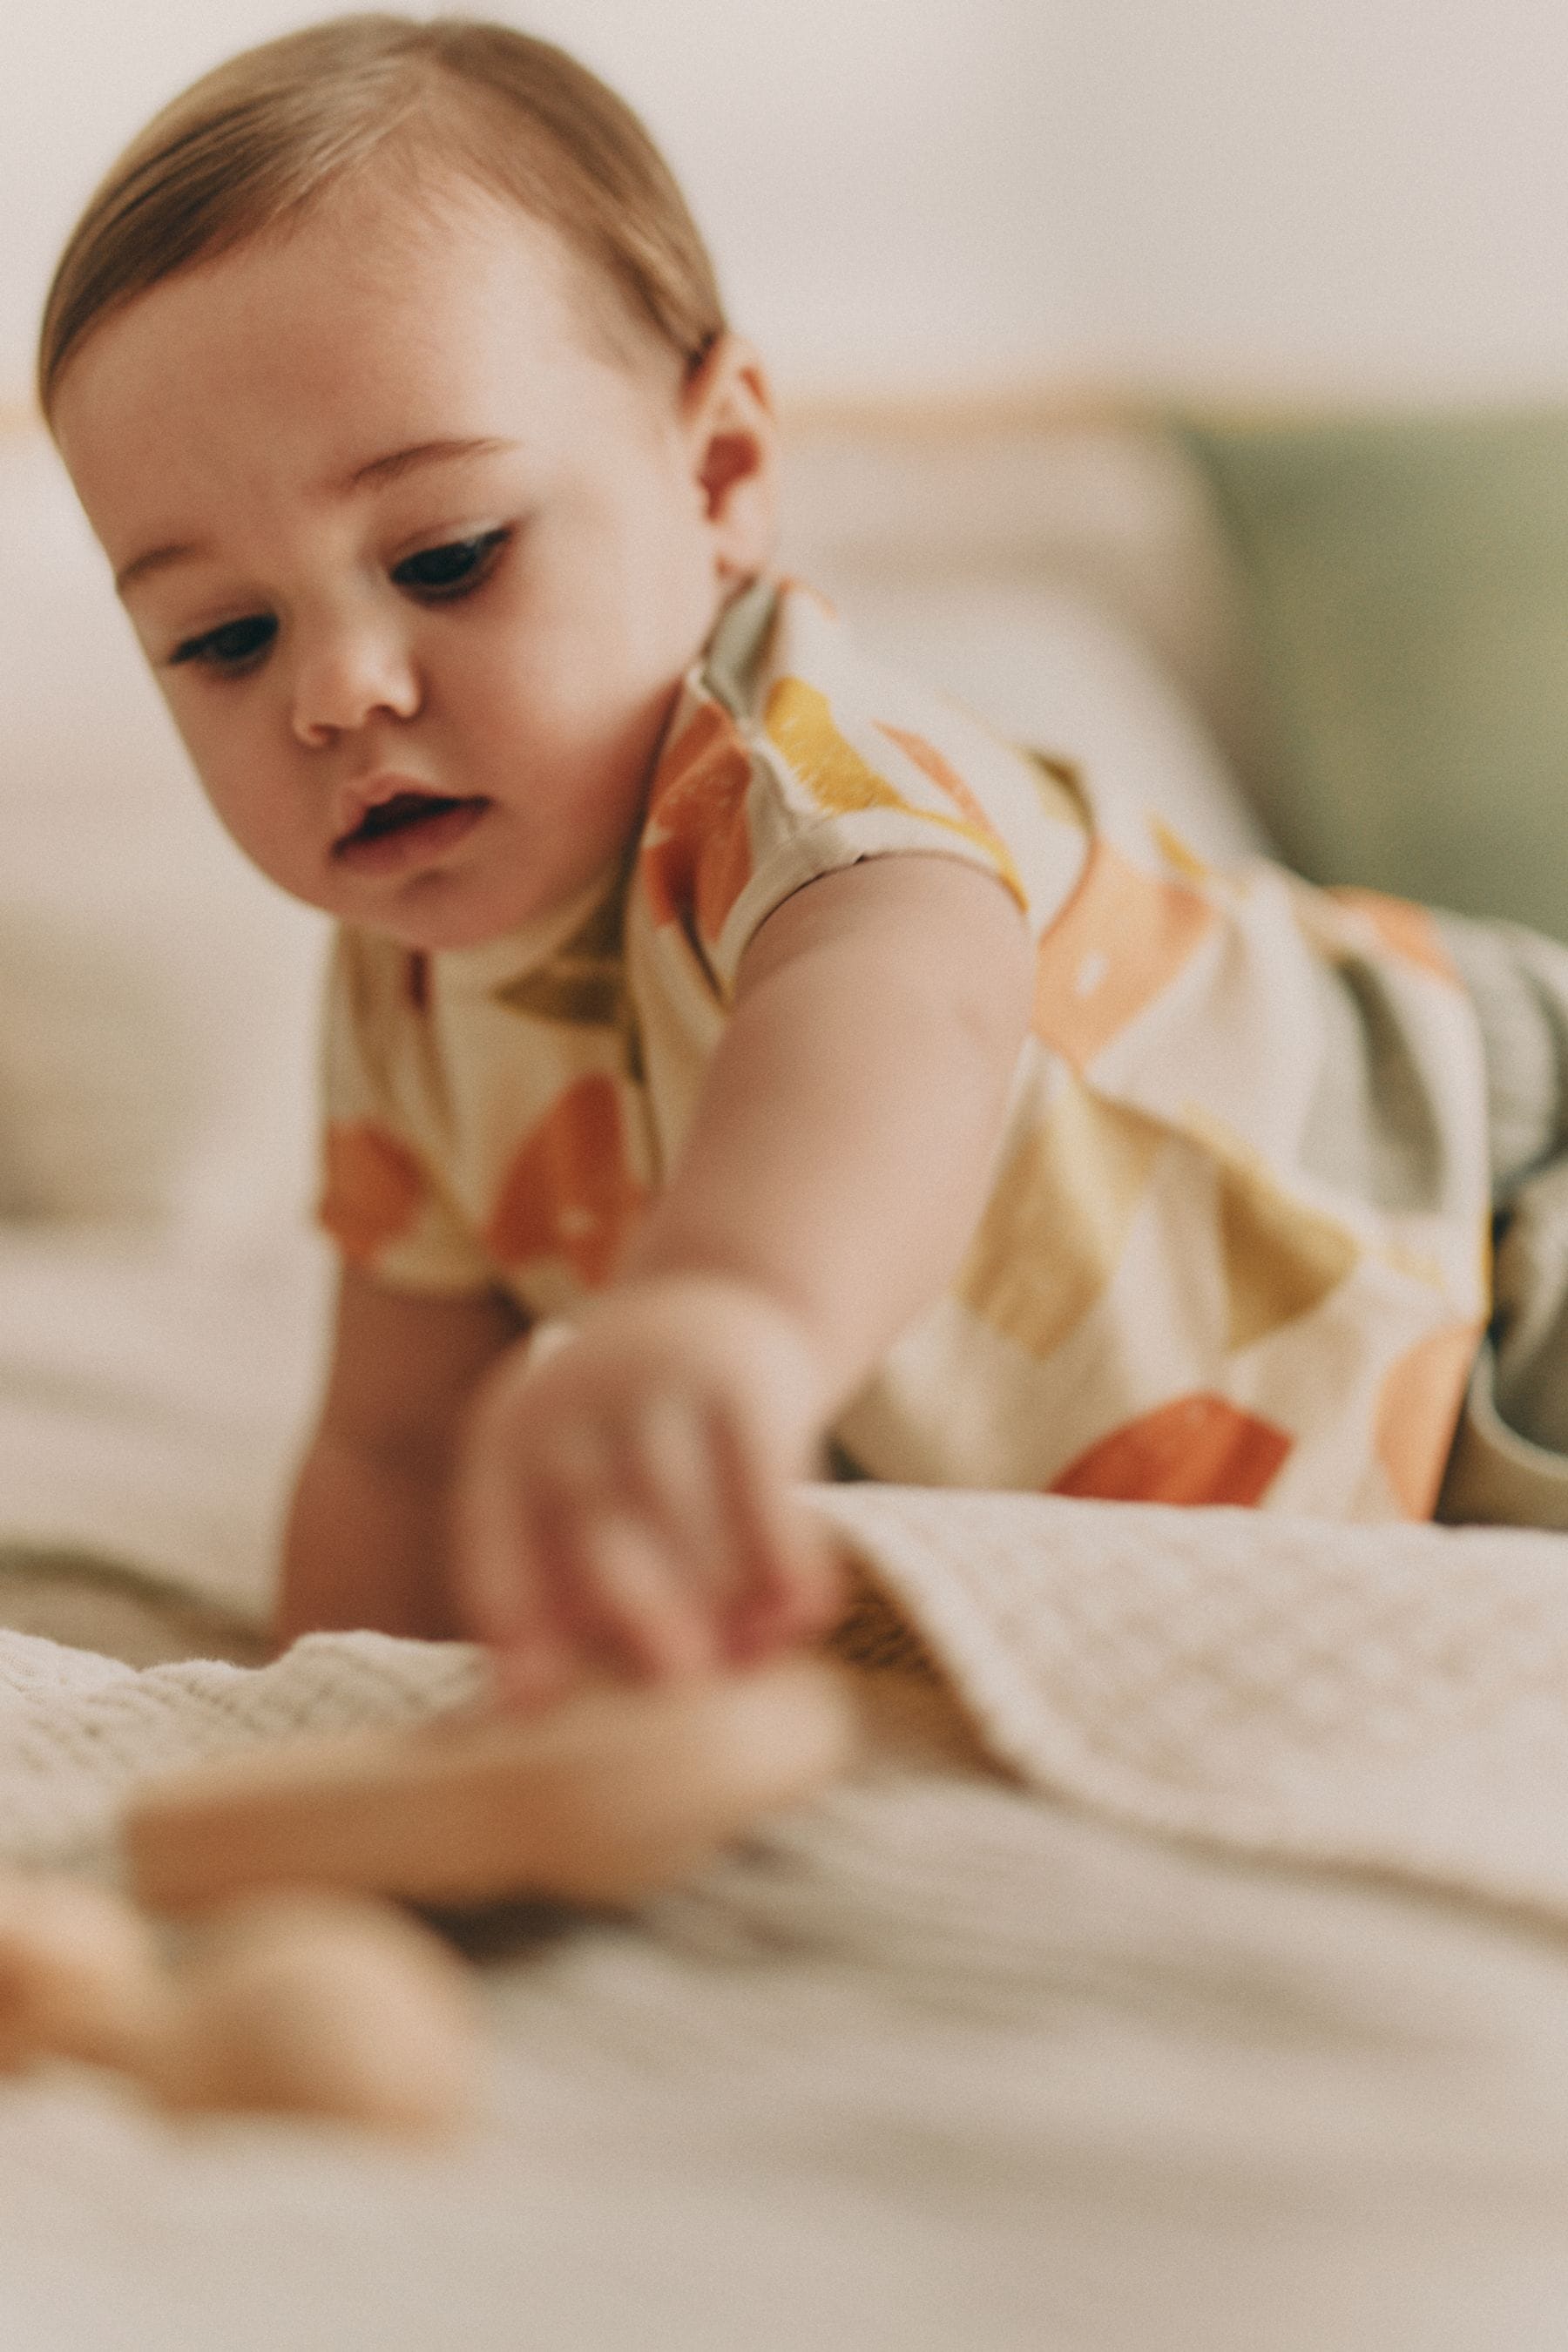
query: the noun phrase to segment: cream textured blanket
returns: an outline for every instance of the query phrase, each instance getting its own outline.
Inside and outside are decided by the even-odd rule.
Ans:
[[[865,1486],[821,1491],[820,1504],[937,1661],[994,1761],[1026,1782],[1132,1825],[1295,1860],[1397,1874],[1568,1920],[1568,1542],[1519,1531],[1337,1528],[1254,1515]],[[409,1717],[453,1703],[474,1687],[469,1654],[365,1635],[315,1637],[261,1671],[194,1661],[142,1672],[15,1634],[0,1636],[0,1853],[15,1860],[86,1864],[109,1858],[113,1811],[130,1781],[178,1762],[258,1739]]]
[[[1336,1527],[1250,1512],[1113,1506],[1026,1496],[854,1487],[826,1495],[823,1503],[940,1658],[991,1752],[1026,1780],[1143,1829],[1184,1833],[1276,1857],[1397,1874],[1568,1920],[1568,1540],[1515,1529]]]

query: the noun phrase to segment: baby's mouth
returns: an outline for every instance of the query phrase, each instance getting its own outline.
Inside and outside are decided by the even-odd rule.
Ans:
[[[461,804],[458,798],[404,790],[367,809],[359,823],[334,844],[334,853],[359,842],[374,840],[444,814]]]
[[[365,810],[356,824],[332,843],[331,858],[352,866],[380,867],[389,863],[402,864],[428,851],[435,854],[463,835],[490,803],[483,796],[463,797],[407,790],[396,792]]]

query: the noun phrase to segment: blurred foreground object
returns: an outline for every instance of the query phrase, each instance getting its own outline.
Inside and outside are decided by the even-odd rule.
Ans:
[[[216,1911],[166,1963],[150,1922],[112,1894],[63,1877],[17,1875],[0,1883],[0,2053],[13,2074],[56,2057],[103,2066],[129,2076],[159,2105],[174,2112],[268,2112],[324,2116],[403,2135],[447,2134],[468,2117],[478,2067],[477,2023],[464,1966],[436,1934],[387,1905],[319,1893],[250,1897]]]
[[[349,1887],[434,1905],[474,1904],[531,1894],[609,1905],[635,1899],[689,1874],[763,1814],[807,1796],[846,1767],[853,1749],[854,1712],[847,1675],[825,1663],[798,1655],[752,1670],[674,1685],[594,1686],[535,1717],[465,1713],[408,1731],[364,1731],[272,1746],[157,1781],[132,1800],[123,1828],[132,1881],[140,1900],[159,1910],[188,1910],[247,1888],[279,1885]]]
[[[466,1967],[438,1936],[382,1896],[462,1906],[535,1894],[594,1904],[626,1903],[689,1874],[761,1815],[807,1795],[845,1768],[852,1753],[855,1711],[846,1670],[798,1656],[694,1684],[595,1686],[534,1717],[466,1712],[404,1731],[367,1731],[279,1744],[155,1782],[132,1801],[124,1833],[134,1891],[149,1909],[195,1915],[167,1960],[151,1918],[115,1895],[60,1874],[16,1874],[0,1881],[0,2069],[18,2074],[48,2058],[68,2058],[124,2074],[166,2111],[306,2114],[416,2137],[452,2132],[471,2114],[479,2042]]]

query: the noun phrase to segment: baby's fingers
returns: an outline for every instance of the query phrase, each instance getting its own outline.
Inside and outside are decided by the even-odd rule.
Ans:
[[[711,1479],[692,1458],[692,1415],[681,1399],[667,1395],[651,1398],[600,1423],[584,1423],[559,1433],[536,1469],[535,1492],[545,1533],[546,1571],[561,1613],[617,1668],[656,1677],[703,1671],[718,1657],[710,1517],[702,1506]]]
[[[455,1489],[453,1533],[457,1579],[463,1612],[477,1637],[491,1650],[505,1700],[524,1706],[541,1706],[565,1693],[584,1674],[583,1646],[563,1614],[548,1572],[546,1545],[506,1459],[491,1448],[473,1447]]]
[[[580,1426],[564,1432],[524,1469],[514,1456],[484,1449],[466,1486],[460,1535],[472,1622],[493,1650],[503,1696],[522,1706],[541,1705],[588,1673],[607,1671],[656,1678],[708,1671],[718,1660],[713,1600],[689,1569],[682,1525],[611,1468],[632,1450],[607,1432]]]
[[[725,1623],[727,1654],[737,1662],[743,1662],[828,1630],[842,1602],[843,1574],[836,1549],[794,1494],[766,1441],[742,1423],[726,1418],[715,1433],[715,1452],[735,1569],[732,1601]]]
[[[621,1510],[601,1511],[581,1539],[583,1568],[575,1587],[600,1630],[601,1638],[613,1661],[632,1673],[659,1678],[704,1672],[717,1663],[718,1646],[711,1612],[691,1584],[667,1532]]]

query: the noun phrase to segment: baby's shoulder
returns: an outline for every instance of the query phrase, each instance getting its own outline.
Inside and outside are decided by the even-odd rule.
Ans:
[[[1088,855],[1089,814],[1071,769],[1012,744],[974,713],[869,649],[831,604],[807,584],[789,579],[754,583],[728,606],[701,664],[689,677],[649,792],[641,871],[658,919],[694,919],[703,937],[716,940],[742,902],[754,919],[782,887],[861,858],[907,851],[947,853],[991,866],[1041,929],[1068,893]]]

